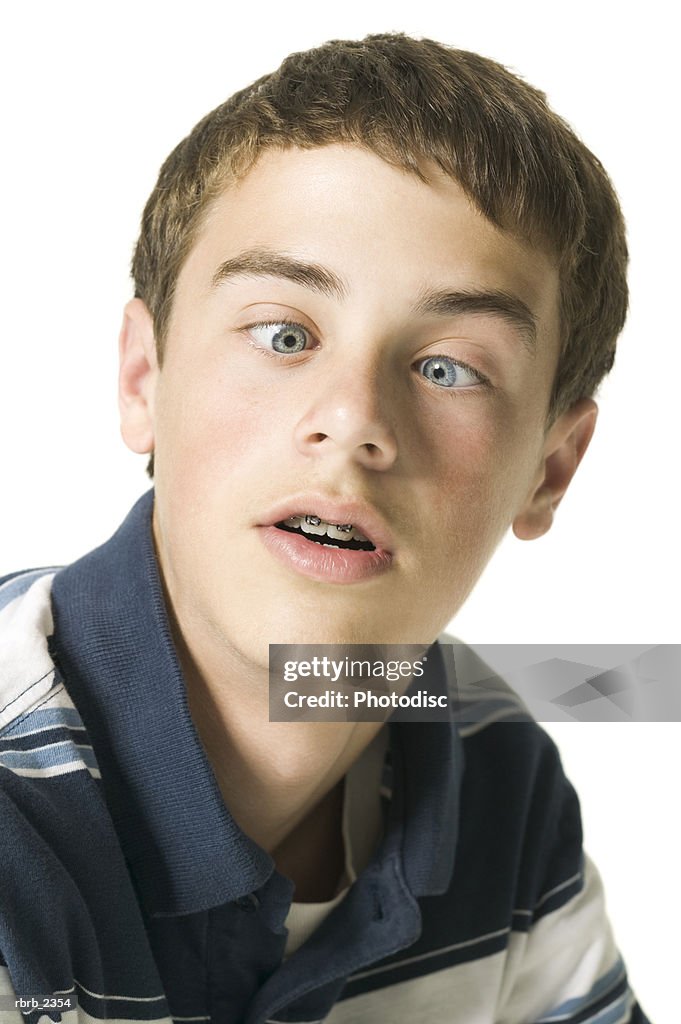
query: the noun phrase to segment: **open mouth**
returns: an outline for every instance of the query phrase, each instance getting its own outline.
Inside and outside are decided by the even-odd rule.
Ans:
[[[369,581],[389,571],[395,563],[392,537],[378,515],[369,507],[358,501],[333,501],[322,496],[317,500],[314,495],[299,496],[265,516],[265,520],[258,528],[261,540],[272,556],[288,569],[317,582],[337,584],[355,584]],[[306,508],[322,510],[328,518],[324,518],[315,511],[302,511]]]
[[[333,524],[325,521],[313,514],[304,514],[291,516],[284,520],[274,524],[276,528],[285,532],[300,534],[307,540],[325,547],[353,551],[376,551],[375,545],[351,524]]]

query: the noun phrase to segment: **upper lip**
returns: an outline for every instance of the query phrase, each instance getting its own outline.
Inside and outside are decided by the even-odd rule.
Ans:
[[[315,515],[326,522],[333,524],[351,524],[377,548],[391,553],[394,549],[394,541],[388,528],[378,513],[367,503],[358,499],[336,499],[320,494],[301,494],[288,498],[271,508],[259,525],[272,526],[293,516],[304,515]]]

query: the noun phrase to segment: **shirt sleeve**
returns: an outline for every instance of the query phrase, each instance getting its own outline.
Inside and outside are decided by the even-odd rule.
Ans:
[[[542,907],[558,894],[551,891],[545,893],[536,908],[537,918],[527,932],[514,934],[509,947],[507,974],[503,1002],[498,1015],[498,1024],[626,1024],[649,1024],[638,1005],[629,985],[625,966],[617,950],[606,914],[601,879],[593,863],[584,855],[580,889],[567,902],[545,914],[541,914]]]
[[[583,832],[578,796],[564,773],[557,748],[552,741],[544,750],[536,770],[524,860],[530,867],[516,895],[521,904],[515,908],[495,1020],[496,1024],[649,1024],[630,987],[624,963],[615,942],[606,909],[603,887],[598,870],[583,850]]]

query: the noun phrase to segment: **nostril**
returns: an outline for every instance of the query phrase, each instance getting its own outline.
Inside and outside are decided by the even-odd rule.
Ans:
[[[329,436],[323,433],[315,433],[310,435],[310,441],[313,443],[320,443],[324,441]]]

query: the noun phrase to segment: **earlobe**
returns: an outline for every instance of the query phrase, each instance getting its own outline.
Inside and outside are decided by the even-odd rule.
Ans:
[[[147,453],[154,450],[154,401],[156,384],[159,370],[157,360],[152,317],[143,301],[137,298],[127,303],[119,338],[119,407],[122,436],[127,446],[136,453]]]
[[[582,399],[557,419],[548,432],[542,451],[542,459],[526,503],[514,520],[512,526],[516,537],[523,540],[535,539],[545,534],[551,527],[556,508],[562,499],[591,440],[597,419],[598,407],[592,399]]]

